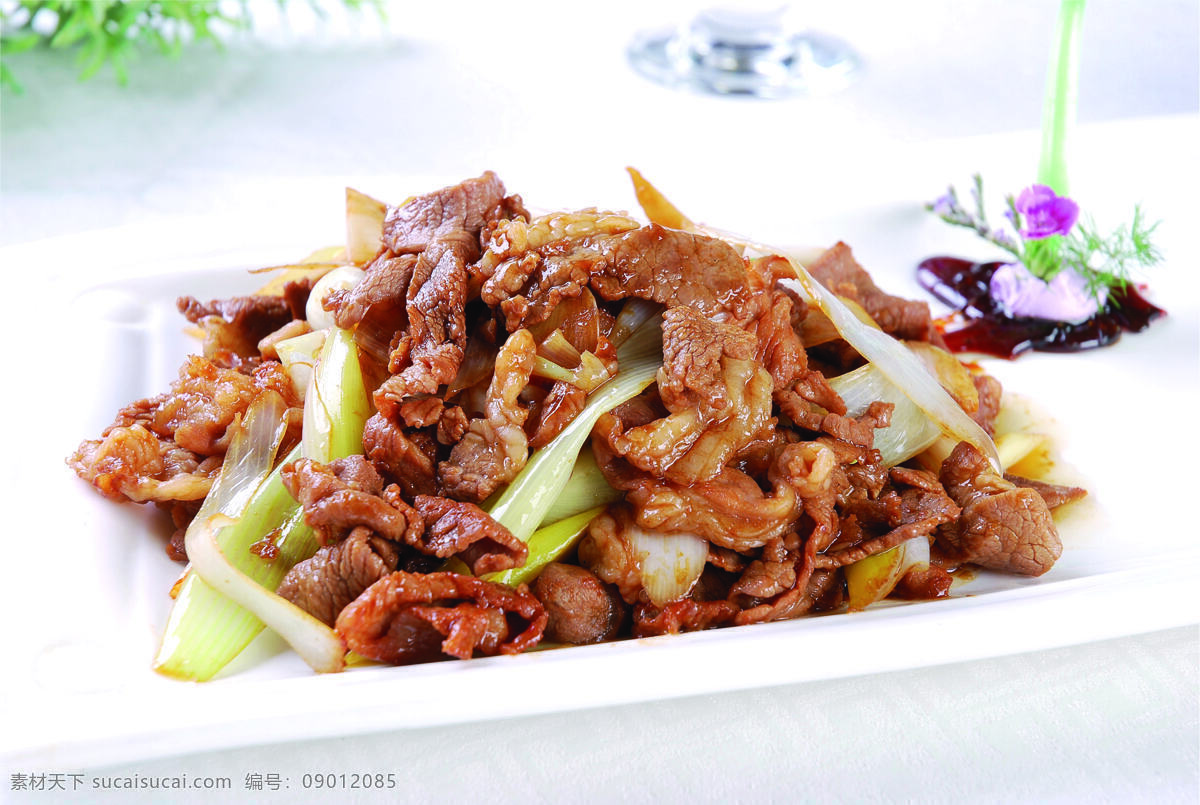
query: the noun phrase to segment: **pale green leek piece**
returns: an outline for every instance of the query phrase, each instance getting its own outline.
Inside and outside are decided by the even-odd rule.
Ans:
[[[264,627],[257,617],[215,591],[194,573],[188,572],[174,602],[154,666],[159,673],[200,682],[211,678],[241,652]],[[303,522],[303,512],[285,488],[277,466],[259,485],[235,523],[220,530],[217,540],[222,552],[238,570],[273,591],[291,567],[315,553],[317,545],[310,528]],[[328,433],[304,441],[322,446],[323,455],[307,456],[323,462],[362,452],[361,435],[370,407],[351,333],[335,328],[326,339],[305,406],[321,406],[316,419],[329,429]],[[298,447],[279,466],[302,456]],[[256,553],[250,548],[258,543],[261,549]]]
[[[547,445],[535,452],[523,469],[487,511],[496,521],[507,528],[520,540],[527,541],[538,528],[567,485],[581,450],[597,420],[604,414],[639,394],[654,381],[661,364],[661,327],[657,317],[638,329],[618,349],[618,374],[590,395],[582,411]]]

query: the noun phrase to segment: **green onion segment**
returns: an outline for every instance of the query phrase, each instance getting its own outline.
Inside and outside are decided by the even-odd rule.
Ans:
[[[196,528],[206,527],[211,516],[218,513],[237,518],[229,525],[215,530],[215,543],[237,572],[273,592],[291,566],[315,554],[317,543],[299,507],[283,485],[279,468],[301,456],[324,462],[362,452],[361,435],[370,407],[350,332],[334,328],[326,340],[305,401],[305,444],[290,453],[273,471],[262,455],[261,438],[251,443],[245,433],[255,429],[248,414],[246,430],[234,434],[216,489],[221,485],[232,456],[252,454],[257,466],[266,468],[253,486],[252,494],[237,498],[245,504],[240,508],[228,505],[198,514],[192,522]],[[154,668],[165,675],[197,681],[209,680],[243,650],[265,625],[257,616],[214,589],[190,567],[170,613]],[[284,417],[282,411],[273,420],[277,427]],[[312,428],[324,429],[323,433],[307,433]],[[250,549],[259,544],[258,553]]]
[[[485,575],[481,577],[488,581],[506,584],[514,587],[522,583],[528,583],[536,578],[547,564],[559,560],[571,550],[592,520],[604,511],[604,506],[599,506],[558,521],[538,530],[530,536],[527,543],[529,552],[527,561],[523,566]]]
[[[523,469],[488,510],[492,517],[522,541],[528,541],[566,488],[580,452],[597,420],[604,414],[639,394],[654,381],[661,364],[661,330],[659,317],[654,317],[632,334],[618,349],[618,372],[616,376],[589,396],[583,410],[549,443],[534,454]]]

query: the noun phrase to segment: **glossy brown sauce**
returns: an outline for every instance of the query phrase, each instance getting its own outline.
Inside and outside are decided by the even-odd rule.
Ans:
[[[1078,324],[1023,317],[1010,317],[1000,311],[989,292],[990,279],[1003,262],[980,263],[953,257],[941,256],[925,259],[917,267],[917,281],[935,297],[957,311],[944,324],[942,335],[952,352],[978,352],[1012,359],[1027,351],[1070,352],[1096,348],[1116,343],[1123,332],[1140,332],[1166,312],[1145,299],[1131,283],[1112,290],[1103,309],[1087,321]]]

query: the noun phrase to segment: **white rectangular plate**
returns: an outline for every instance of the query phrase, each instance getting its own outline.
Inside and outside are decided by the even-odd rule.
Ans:
[[[1058,444],[1062,475],[1085,483],[1092,495],[1061,522],[1065,555],[1046,577],[1029,579],[983,574],[949,599],[725,630],[406,668],[364,668],[333,676],[316,676],[272,636],[260,638],[223,678],[203,685],[158,678],[149,668],[179,568],[164,556],[167,520],[153,511],[104,502],[63,464],[78,441],[96,436],[120,405],[166,388],[191,344],[173,307],[179,293],[214,298],[247,291],[261,282],[243,269],[287,260],[339,236],[336,218],[312,224],[292,217],[284,229],[306,236],[286,244],[244,240],[231,250],[215,254],[196,234],[235,231],[238,224],[216,218],[129,228],[1,251],[2,265],[37,263],[43,275],[22,291],[26,300],[9,331],[15,360],[5,396],[9,454],[4,472],[9,515],[3,582],[11,622],[0,684],[0,753],[15,763],[96,764],[253,743],[496,718],[884,671],[1039,649],[1200,622],[1195,585],[1200,566],[1189,511],[1197,447],[1197,247],[1183,233],[1184,207],[1156,210],[1175,225],[1163,227],[1169,260],[1155,298],[1171,312],[1165,320],[1109,349],[1069,356],[1028,355],[1015,362],[985,361],[1009,389],[1033,400]],[[980,248],[927,220],[917,206],[928,186],[897,173],[872,204],[805,217],[803,238],[846,239],[884,287],[914,296],[911,268],[924,255]],[[127,255],[163,255],[153,265]]]

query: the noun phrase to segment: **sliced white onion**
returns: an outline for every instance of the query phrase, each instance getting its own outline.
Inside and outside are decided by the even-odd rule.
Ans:
[[[632,297],[626,300],[618,314],[609,339],[613,346],[620,347],[631,334],[640,328],[661,310],[661,306],[651,301]]]
[[[796,276],[796,280],[784,279],[779,281],[819,307],[846,341],[869,362],[877,366],[879,370],[919,407],[947,434],[956,440],[969,442],[986,457],[998,473],[1001,469],[1000,459],[991,438],[975,421],[971,419],[903,344],[889,335],[864,323],[835,295],[818,282],[796,258],[787,252],[726,232],[706,227],[699,227],[705,234],[748,247],[766,255],[779,255],[787,259]]]
[[[876,367],[935,422],[944,431],[956,439],[969,442],[999,471],[1000,461],[991,438],[975,421],[971,419],[911,352],[900,342],[884,332],[865,325],[843,304],[793,259],[788,257],[798,279],[780,281],[817,304],[851,346]]]
[[[893,383],[872,362],[852,371],[831,379],[830,384],[846,403],[848,415],[859,416],[865,413],[871,403],[877,401],[892,403],[894,407],[888,427],[875,429],[874,447],[880,452],[885,467],[893,467],[922,452],[938,439],[941,429],[900,389]]]
[[[263,587],[235,567],[222,552],[216,540],[217,530],[235,521],[218,514],[194,523],[188,530],[185,541],[187,553],[192,569],[215,590],[248,610],[279,635],[318,673],[338,672],[344,668],[345,645],[340,637],[326,625],[295,605]]]
[[[848,604],[850,611],[859,611],[889,595],[909,570],[928,568],[930,563],[930,551],[929,536],[918,536],[904,542],[894,548],[875,554],[846,567],[844,571],[847,584]]]
[[[339,266],[321,277],[313,286],[306,304],[305,312],[308,323],[315,330],[326,329],[335,326],[333,314],[323,308],[322,304],[327,295],[336,290],[347,290],[357,284],[365,275],[365,271],[357,266]]]
[[[241,512],[262,481],[271,470],[286,431],[286,403],[278,393],[269,390],[255,398],[242,419],[231,426],[232,436],[219,474],[194,519],[207,518],[215,514],[234,515]]]
[[[386,213],[386,204],[347,186],[346,191],[346,222],[347,238],[346,255],[352,263],[363,264],[375,257],[381,246],[383,224]]]
[[[643,586],[652,603],[660,607],[667,603],[685,598],[691,591],[704,569],[708,554],[708,542],[704,539],[688,533],[664,533],[647,531],[631,524],[625,534],[639,563]]]
[[[313,331],[278,342],[275,347],[280,360],[290,377],[299,397],[303,400],[306,395],[314,367],[329,330],[313,330]]]

